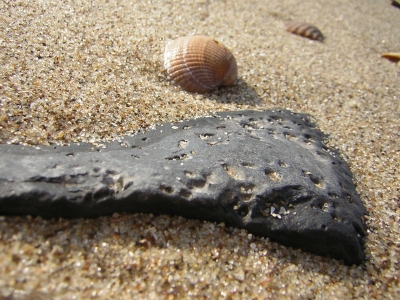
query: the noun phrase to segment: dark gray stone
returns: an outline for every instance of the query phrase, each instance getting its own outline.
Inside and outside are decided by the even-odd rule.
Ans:
[[[349,264],[362,262],[364,258],[362,241],[365,236],[363,217],[366,211],[355,189],[349,167],[336,151],[329,148],[324,144],[325,135],[311,122],[308,115],[293,113],[285,110],[262,111],[221,112],[213,117],[195,119],[178,123],[162,125],[153,130],[107,144],[105,149],[100,149],[88,144],[65,146],[47,146],[32,147],[12,145],[0,145],[0,214],[7,215],[22,214],[39,215],[46,218],[61,217],[71,218],[100,216],[120,212],[142,212],[177,215],[220,222],[243,228],[254,234],[268,237],[275,241],[321,255],[333,255]]]

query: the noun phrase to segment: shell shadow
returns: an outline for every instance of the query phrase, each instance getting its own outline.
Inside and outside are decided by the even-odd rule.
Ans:
[[[235,84],[235,85],[227,87],[221,87],[214,91],[210,93],[205,94],[205,97],[211,100],[215,100],[221,103],[231,103],[251,105],[258,106],[262,105],[263,102],[254,89],[239,77]]]

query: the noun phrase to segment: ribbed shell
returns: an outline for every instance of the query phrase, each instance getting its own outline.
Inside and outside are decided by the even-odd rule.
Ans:
[[[204,36],[188,36],[176,39],[167,44],[164,54],[164,66],[169,77],[177,84],[186,91],[202,93],[211,91],[221,86],[229,86],[235,83],[237,76],[237,65],[234,57],[230,51],[223,45],[214,39]]]
[[[285,26],[287,31],[313,40],[317,40],[323,43],[324,37],[322,33],[316,26],[306,23],[294,21],[289,21],[284,23]]]

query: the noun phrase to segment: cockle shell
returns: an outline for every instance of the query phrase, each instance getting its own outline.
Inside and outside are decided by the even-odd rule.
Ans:
[[[202,93],[211,91],[221,86],[229,86],[235,83],[237,76],[237,66],[236,61],[232,53],[223,45],[212,38],[204,36],[188,36],[176,39],[167,44],[164,54],[164,65],[167,74],[172,80],[186,91]]]
[[[316,26],[306,23],[294,21],[289,21],[284,23],[285,26],[287,31],[313,40],[317,40],[323,43],[324,37],[322,33]]]

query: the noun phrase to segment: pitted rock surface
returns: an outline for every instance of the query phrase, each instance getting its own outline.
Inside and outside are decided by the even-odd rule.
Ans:
[[[7,215],[22,214],[39,215],[47,218],[60,217],[74,218],[107,215],[116,212],[142,212],[177,215],[192,218],[222,222],[245,229],[254,234],[268,237],[283,244],[321,255],[331,255],[350,264],[364,261],[363,242],[365,230],[362,218],[366,211],[355,189],[349,167],[336,151],[327,147],[324,142],[325,136],[305,114],[297,114],[286,110],[258,111],[220,112],[213,117],[200,118],[177,123],[160,125],[156,129],[107,144],[105,149],[99,149],[89,144],[75,144],[68,146],[44,146],[34,147],[14,145],[0,145],[0,214]]]

